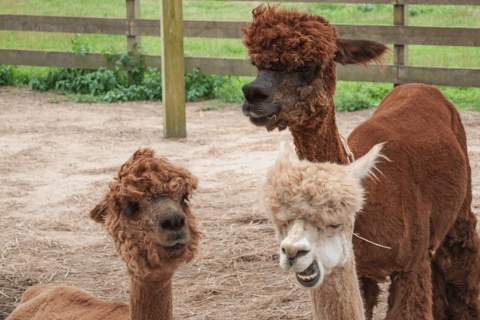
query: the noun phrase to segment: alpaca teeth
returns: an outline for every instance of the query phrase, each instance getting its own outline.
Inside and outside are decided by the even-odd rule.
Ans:
[[[306,281],[310,281],[314,280],[317,274],[316,273],[310,276],[303,276],[299,275],[297,276],[301,279],[299,280]]]

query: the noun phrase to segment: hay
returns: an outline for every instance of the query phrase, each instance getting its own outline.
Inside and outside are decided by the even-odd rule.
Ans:
[[[0,128],[5,142],[0,150],[0,319],[16,305],[22,292],[34,283],[64,284],[86,289],[101,299],[128,302],[130,281],[125,272],[125,266],[116,255],[113,244],[102,229],[87,218],[88,213],[103,196],[118,167],[139,147],[150,147],[174,161],[185,165],[200,178],[199,187],[191,201],[192,211],[197,215],[199,227],[207,235],[200,245],[199,255],[192,264],[181,267],[174,277],[174,314],[176,319],[311,319],[311,309],[308,294],[296,286],[294,276],[281,270],[278,264],[278,250],[273,227],[264,216],[259,197],[262,177],[278,155],[278,143],[286,133],[267,132],[250,124],[238,107],[228,106],[222,110],[198,113],[198,104],[187,104],[188,139],[162,140],[161,111],[157,103],[91,104],[48,104],[49,95],[40,94],[30,95],[27,90],[19,90],[18,98],[0,97]],[[480,153],[479,114],[469,113],[464,119],[471,148],[470,155],[474,176],[474,212],[480,216]],[[336,116],[341,132],[347,133],[371,114],[371,110]],[[385,316],[384,302],[376,312],[375,320]]]

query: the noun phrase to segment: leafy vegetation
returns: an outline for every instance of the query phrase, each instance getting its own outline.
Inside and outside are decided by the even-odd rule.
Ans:
[[[334,98],[335,105],[338,111],[352,111],[360,109],[367,109],[376,107],[387,93],[391,90],[392,86],[389,84],[378,84],[358,82],[338,82],[336,94]]]
[[[13,72],[12,67],[8,66],[0,66],[0,86],[6,86],[15,84],[15,77]]]
[[[225,102],[221,100],[212,100],[206,105],[199,106],[198,109],[201,111],[210,111],[222,109],[225,107]]]
[[[104,101],[109,102],[148,100],[162,100],[162,73],[156,68],[147,68],[144,64],[143,53],[138,46],[138,58],[131,59],[127,53],[108,52],[104,49],[102,53],[106,58],[109,65],[114,62],[113,68],[102,67],[97,70],[86,69],[56,68],[50,69],[45,76],[34,76],[29,81],[32,89],[44,92],[53,89],[61,90],[66,93],[79,95],[75,101],[82,102]],[[185,75],[186,101],[196,101],[200,98],[207,99],[214,99],[220,94],[221,88],[228,81],[219,76],[202,75],[197,68],[194,73]],[[16,77],[23,81],[29,79],[18,74],[14,74],[13,69],[17,71],[18,67],[8,66],[1,66],[0,71],[0,85],[11,85],[17,82]],[[82,40],[80,35],[76,34],[71,41],[73,53],[84,56],[92,48],[88,39]],[[92,98],[84,98],[88,95]]]

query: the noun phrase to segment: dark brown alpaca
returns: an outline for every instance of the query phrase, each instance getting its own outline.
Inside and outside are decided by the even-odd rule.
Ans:
[[[370,320],[380,292],[378,284],[391,277],[387,319],[480,319],[479,291],[480,279],[480,240],[475,229],[477,221],[471,210],[471,171],[468,158],[465,132],[456,108],[434,87],[418,84],[397,86],[383,100],[372,117],[354,130],[348,138],[350,148],[356,158],[363,156],[376,144],[386,142],[383,152],[392,162],[381,162],[377,168],[383,173],[377,181],[365,180],[366,204],[355,221],[355,234],[392,249],[386,249],[353,237],[355,258],[366,305],[366,316]],[[264,126],[269,130],[290,128],[299,158],[321,162],[328,161],[346,164],[348,158],[336,125],[333,99],[336,86],[336,63],[365,65],[370,62],[382,63],[381,58],[388,49],[384,45],[370,41],[356,41],[340,39],[335,28],[321,17],[261,5],[253,10],[253,23],[242,30],[251,61],[259,70],[258,78],[243,87],[245,98],[243,112],[255,125]]]
[[[42,319],[110,320],[172,320],[172,277],[175,271],[180,265],[191,261],[196,253],[199,239],[203,234],[197,229],[195,216],[191,212],[186,202],[197,186],[198,180],[187,169],[174,165],[164,158],[155,158],[153,150],[143,149],[137,151],[120,169],[105,198],[90,213],[90,217],[103,225],[115,242],[117,253],[127,265],[127,271],[131,279],[130,304],[103,301],[81,289],[65,286],[54,287],[46,285],[37,285],[30,288],[23,294],[20,306],[6,319],[13,320]]]

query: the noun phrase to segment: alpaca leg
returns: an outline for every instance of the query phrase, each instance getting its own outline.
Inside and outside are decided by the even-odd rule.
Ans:
[[[363,294],[365,306],[365,314],[367,320],[371,320],[373,317],[373,308],[377,305],[378,301],[378,297],[380,292],[380,287],[379,289],[378,283],[371,279],[362,276],[358,279],[363,290]]]
[[[435,320],[448,320],[447,316],[446,311],[448,307],[448,303],[445,278],[438,265],[433,259],[431,262],[432,275],[433,297],[433,315]]]
[[[431,273],[430,262],[426,258],[418,264],[416,269],[408,272],[396,272],[390,276],[391,280],[388,303],[389,308],[386,319],[389,320],[433,320],[432,309],[432,296]]]
[[[472,212],[468,209],[468,215],[467,219],[457,219],[447,235],[443,243],[436,251],[434,257],[434,261],[443,277],[445,282],[448,305],[446,312],[448,319],[471,320],[476,319],[480,319],[480,303],[479,299],[480,291],[480,239],[476,230],[476,219]]]

